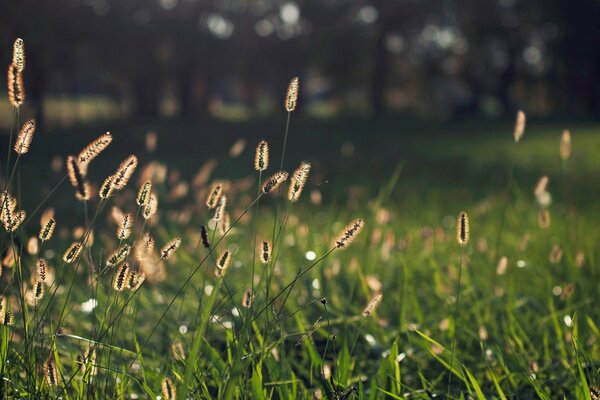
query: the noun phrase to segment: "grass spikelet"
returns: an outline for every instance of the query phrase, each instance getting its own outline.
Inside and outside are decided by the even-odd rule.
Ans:
[[[565,129],[563,132],[561,136],[560,145],[560,155],[561,159],[565,161],[569,159],[571,154],[571,135],[569,130]]]
[[[114,176],[111,175],[105,179],[99,190],[98,195],[99,199],[106,199],[110,197],[111,197],[114,192],[115,188],[113,184]]]
[[[288,195],[288,199],[292,202],[296,202],[299,198],[305,185],[309,175],[311,167],[310,163],[302,162],[300,166],[296,169],[292,176],[291,181],[289,188]]]
[[[514,130],[514,137],[515,143],[518,143],[524,134],[526,123],[526,116],[524,112],[520,110],[517,113]]]
[[[88,166],[91,161],[95,158],[104,150],[109,146],[112,141],[112,136],[110,132],[106,132],[106,133],[96,139],[87,145],[77,156],[77,160],[84,175],[87,173]]]
[[[82,365],[82,373],[84,377],[88,376],[88,383],[92,377],[97,375],[97,371],[98,369],[96,365],[97,356],[96,349],[92,347],[88,347],[84,352],[82,356],[78,356],[79,361]]]
[[[59,383],[59,378],[58,374],[57,367],[54,357],[51,353],[47,360],[45,362],[43,368],[45,377],[47,382],[49,386],[57,386]]]
[[[113,280],[112,285],[114,290],[118,291],[122,291],[126,289],[131,272],[132,272],[127,263],[123,263],[116,271]]]
[[[543,175],[540,179],[539,179],[534,190],[534,195],[537,199],[538,198],[543,195],[546,191],[549,180],[548,176]]]
[[[363,311],[363,316],[366,317],[370,316],[377,308],[381,302],[383,296],[381,292],[378,293],[377,292],[369,302]]]
[[[90,190],[89,185],[85,178],[85,174],[83,172],[80,168],[79,164],[74,156],[69,155],[66,160],[66,165],[70,182],[72,186],[75,190],[77,199],[83,201],[90,199]]]
[[[264,171],[268,168],[269,162],[269,148],[268,144],[265,140],[261,140],[257,146],[255,156],[255,160],[254,165],[256,171]]]
[[[219,257],[216,264],[217,268],[215,271],[215,276],[224,276],[230,264],[231,258],[231,254],[230,252],[226,250]]]
[[[145,274],[141,273],[138,273],[130,269],[130,273],[127,280],[126,285],[127,288],[133,291],[137,290],[141,285],[145,279]]]
[[[106,262],[107,266],[112,267],[123,262],[127,258],[130,253],[131,249],[131,245],[126,244],[113,251],[108,257]]]
[[[75,242],[70,245],[70,246],[66,251],[63,256],[63,261],[68,264],[72,263],[77,260],[83,248],[83,246],[81,242]]]
[[[220,221],[223,217],[224,212],[225,214],[225,210],[227,203],[227,196],[223,195],[220,198],[214,213],[213,220],[218,221]]]
[[[138,163],[138,158],[134,155],[130,155],[120,164],[117,170],[113,176],[112,184],[114,188],[120,190],[124,189],[134,172],[136,168]]]
[[[158,207],[158,200],[156,194],[152,193],[148,196],[148,201],[142,212],[143,218],[147,220],[151,218],[154,214],[156,214]]]
[[[208,196],[206,202],[206,206],[210,209],[212,209],[216,207],[222,194],[223,186],[219,183],[215,183],[211,188]]]
[[[177,249],[178,249],[181,244],[181,237],[177,237],[170,240],[165,246],[164,245],[160,251],[161,259],[165,260],[172,256]]]
[[[140,207],[145,207],[147,206],[150,199],[150,196],[152,188],[152,182],[148,179],[140,188],[138,192],[138,194],[136,198],[136,204]]]
[[[41,228],[39,233],[39,237],[42,242],[49,240],[52,236],[56,225],[56,222],[54,218],[48,218],[42,225],[41,223]]]
[[[589,387],[590,391],[590,396],[592,400],[600,400],[600,389],[599,387],[591,386]]]
[[[24,103],[25,99],[25,95],[23,79],[22,72],[19,72],[18,68],[15,64],[10,64],[8,69],[7,76],[8,94],[8,98],[10,103],[13,107],[18,108]]]
[[[0,320],[4,320],[4,317],[6,313],[7,309],[7,301],[5,297],[4,296],[0,296]]]
[[[501,257],[498,263],[496,271],[496,274],[500,276],[505,274],[507,269],[508,264],[508,260],[506,256],[502,256],[504,257]]]
[[[14,41],[13,48],[13,53],[12,64],[16,66],[18,71],[21,73],[25,70],[25,49],[24,42],[22,38],[18,38]]]
[[[181,360],[179,361],[185,360],[186,356],[185,350],[182,342],[178,340],[175,340],[171,345],[171,352],[173,356],[176,360]]]
[[[457,243],[462,246],[467,245],[469,241],[470,237],[470,231],[469,220],[468,216],[466,212],[461,212],[458,217],[457,224]]]
[[[23,154],[27,153],[30,147],[36,127],[35,119],[30,119],[23,124],[21,130],[20,130],[14,145],[14,151],[19,154]]]
[[[210,249],[210,242],[208,237],[208,233],[207,229],[205,225],[201,225],[200,228],[201,240],[204,247],[208,249],[209,247]]]
[[[162,395],[163,399],[168,400],[175,400],[176,398],[176,389],[173,384],[172,382],[169,378],[165,377],[162,381],[161,386]]]
[[[249,308],[252,306],[255,296],[252,290],[253,289],[247,289],[245,293],[244,294],[242,301],[242,306],[245,308]]]
[[[285,104],[285,108],[287,112],[293,112],[297,106],[297,102],[299,90],[299,77],[293,77],[290,82],[287,90]]]
[[[39,301],[40,300],[43,298],[44,292],[44,282],[40,281],[36,281],[33,291],[34,298]]]
[[[36,263],[36,267],[37,279],[38,280],[42,282],[46,282],[48,265],[47,260],[44,258],[39,258]]]
[[[117,229],[116,235],[119,240],[126,240],[131,236],[133,224],[133,216],[129,213],[125,213]]]
[[[265,240],[266,241],[262,241],[259,245],[259,258],[261,263],[266,264],[270,261],[271,257],[272,249],[271,243],[269,241]]]
[[[17,204],[16,198],[6,191],[0,194],[0,204],[2,208],[0,215],[0,220],[3,222],[11,218],[16,208]]]
[[[356,219],[347,225],[342,233],[337,239],[334,244],[336,248],[346,248],[355,239],[362,229],[364,225],[364,221],[361,219]]]
[[[261,190],[266,194],[278,188],[288,177],[288,173],[285,171],[279,171],[274,174],[265,181],[262,186]]]
[[[25,220],[27,215],[25,211],[24,210],[20,210],[13,214],[12,217],[9,222],[5,222],[4,225],[5,229],[9,232],[15,232],[21,225]]]
[[[8,310],[3,314],[2,319],[2,321],[1,321],[3,325],[11,326],[14,325],[14,314],[9,310]]]

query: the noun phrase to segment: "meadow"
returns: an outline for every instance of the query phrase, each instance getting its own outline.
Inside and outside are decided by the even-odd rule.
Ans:
[[[14,108],[12,132],[2,138],[6,148],[2,203],[1,393],[4,398],[87,398],[418,399],[441,398],[464,399],[599,399],[600,318],[597,256],[600,164],[597,123],[568,120],[529,121],[516,143],[514,121],[462,121],[444,124],[399,118],[376,121],[304,119],[295,109],[294,91],[282,94],[281,114],[271,120],[193,123],[182,121],[128,122],[35,132],[21,129],[30,117]]]

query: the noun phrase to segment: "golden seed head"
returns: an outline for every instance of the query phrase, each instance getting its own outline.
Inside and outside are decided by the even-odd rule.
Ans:
[[[40,300],[43,298],[44,292],[44,282],[40,281],[37,281],[34,286],[33,291],[33,295],[35,299],[39,301]]]
[[[123,262],[128,256],[131,250],[131,245],[125,243],[124,245],[113,251],[108,257],[106,261],[107,266],[112,267]]]
[[[115,188],[113,184],[114,176],[112,175],[105,179],[98,192],[98,197],[101,199],[107,199],[113,195]]]
[[[81,242],[75,242],[70,245],[70,246],[66,251],[63,256],[63,261],[68,264],[72,263],[77,260],[83,248],[83,246]]]
[[[15,232],[21,225],[25,220],[27,215],[25,211],[21,210],[16,212],[11,215],[10,219],[3,221],[4,224],[4,228],[9,232]]]
[[[377,308],[381,302],[383,296],[381,292],[378,293],[377,292],[369,302],[363,311],[363,316],[366,317],[370,316]]]
[[[123,215],[123,217],[117,229],[116,235],[119,240],[125,240],[129,238],[131,236],[133,224],[133,216],[129,213]]]
[[[79,200],[84,201],[90,199],[90,190],[89,185],[82,170],[81,171],[80,166],[75,157],[71,155],[69,155],[66,160],[66,165],[70,182],[72,186],[75,190],[76,198]]]
[[[178,249],[181,244],[181,239],[180,237],[176,237],[169,241],[160,251],[161,259],[167,259],[172,256],[172,255]]]
[[[270,242],[266,240],[262,241],[259,245],[259,258],[261,262],[261,263],[266,264],[270,261],[271,257],[272,247]]]
[[[223,194],[220,198],[216,208],[215,207],[215,212],[213,218],[216,221],[220,221],[223,217],[224,212],[225,214],[225,210],[227,203],[227,196]]]
[[[45,223],[41,225],[41,229],[39,235],[39,237],[42,242],[45,241],[49,240],[52,236],[56,225],[56,222],[54,218],[48,218],[45,222]]]
[[[42,282],[46,282],[47,276],[47,272],[48,266],[47,261],[43,258],[39,258],[36,263],[36,265],[37,279]]]
[[[9,310],[7,310],[2,317],[2,324],[9,326],[15,325],[14,324],[14,314]]]
[[[590,396],[592,400],[600,400],[600,387],[592,386],[589,387],[590,391]]]
[[[224,251],[217,260],[215,274],[217,276],[224,276],[229,266],[231,259],[231,253],[228,251]]]
[[[147,220],[151,218],[152,216],[156,214],[158,207],[158,199],[155,193],[150,193],[147,204],[146,205],[142,210],[143,218]]]
[[[364,226],[364,221],[361,219],[356,219],[347,225],[341,235],[337,239],[334,244],[335,248],[346,248],[358,235]]]
[[[279,171],[274,174],[266,180],[263,184],[261,189],[265,194],[270,192],[278,188],[288,177],[288,173],[285,171]]]
[[[163,399],[168,400],[175,400],[176,398],[176,389],[172,382],[169,378],[165,377],[162,381],[161,385],[162,395]]]
[[[151,180],[147,180],[140,188],[136,199],[136,204],[140,207],[146,207],[149,201],[152,188],[152,184]]]
[[[257,146],[255,156],[255,163],[254,163],[256,171],[264,171],[268,168],[269,162],[269,147],[267,141],[261,140]]]
[[[548,176],[543,175],[540,179],[539,179],[534,190],[534,194],[536,198],[538,198],[543,195],[546,191],[549,180]]]
[[[222,194],[222,190],[223,190],[222,184],[218,183],[215,183],[211,188],[208,197],[206,201],[206,206],[210,209],[212,209],[216,207]]]
[[[457,226],[457,243],[460,245],[467,245],[469,241],[470,235],[470,231],[469,220],[468,216],[466,212],[461,212],[458,217]]]
[[[7,76],[8,94],[9,102],[13,107],[18,108],[24,103],[25,99],[25,95],[23,79],[22,72],[19,72],[18,68],[15,64],[11,64],[8,69]]]
[[[44,364],[44,373],[47,382],[49,386],[55,386],[59,384],[59,378],[56,363],[53,354],[51,354]]]
[[[566,161],[570,158],[571,152],[571,136],[570,131],[565,129],[562,134],[560,144],[560,155],[561,159]]]
[[[122,291],[126,289],[131,272],[132,272],[127,263],[124,263],[117,269],[114,276],[112,285],[114,290],[118,291]]]
[[[288,86],[285,103],[285,108],[287,112],[293,112],[296,108],[299,89],[299,78],[294,76],[291,80]]]
[[[175,340],[171,345],[171,350],[173,357],[177,360],[185,360],[186,356],[184,347],[182,342],[178,340]]]
[[[242,306],[245,308],[250,308],[252,305],[255,297],[253,291],[252,293],[252,289],[247,289],[242,300]]]
[[[112,141],[112,136],[109,131],[105,133],[90,143],[79,153],[77,157],[77,161],[84,175],[88,174],[87,173],[88,167],[90,162],[95,158],[104,150],[109,146]]]
[[[18,38],[14,41],[13,48],[13,55],[12,64],[16,66],[18,71],[22,73],[25,68],[25,53],[24,42],[22,38]]]
[[[19,154],[23,154],[27,153],[30,147],[35,131],[36,125],[35,120],[31,119],[24,123],[18,135],[14,145],[14,151]]]
[[[127,281],[127,288],[133,291],[136,291],[142,284],[145,280],[146,277],[144,273],[138,273],[134,271],[131,271]]]
[[[112,184],[114,188],[119,190],[124,189],[134,172],[136,168],[138,163],[138,158],[134,155],[130,155],[120,164],[117,170],[113,176]]]
[[[302,162],[300,166],[296,169],[292,176],[291,181],[288,192],[288,199],[292,202],[296,202],[299,198],[305,185],[309,175],[311,167],[310,163]]]
[[[520,110],[519,110],[517,114],[514,131],[514,137],[515,143],[518,143],[524,134],[526,123],[526,116],[524,112]]]

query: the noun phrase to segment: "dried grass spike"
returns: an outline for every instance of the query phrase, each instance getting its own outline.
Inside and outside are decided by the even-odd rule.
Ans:
[[[113,185],[114,176],[111,175],[105,179],[99,190],[98,195],[99,199],[107,199],[113,195],[115,188]]]
[[[220,221],[223,217],[227,203],[227,196],[223,195],[220,198],[216,208],[215,207],[215,212],[213,218],[216,221]]]
[[[133,216],[129,213],[125,213],[117,229],[116,235],[119,240],[125,240],[129,238],[131,236],[133,224]]]
[[[242,306],[245,308],[250,308],[252,305],[255,297],[253,291],[252,293],[252,289],[247,289],[242,300]]]
[[[11,64],[8,69],[7,76],[8,94],[8,98],[10,103],[13,107],[18,108],[24,103],[25,99],[25,95],[23,79],[22,73],[19,71],[17,65]]]
[[[63,257],[63,261],[68,264],[72,263],[77,260],[82,250],[83,246],[81,242],[73,242],[64,254]]]
[[[128,288],[133,291],[136,291],[142,284],[145,281],[146,277],[144,273],[137,273],[132,271],[129,278],[127,285]]]
[[[524,134],[526,123],[526,116],[524,112],[520,110],[519,110],[517,114],[514,131],[514,137],[515,143],[518,143]]]
[[[30,147],[36,127],[35,119],[30,119],[24,123],[18,135],[14,145],[14,151],[19,154],[23,154],[27,153]]]
[[[90,199],[90,190],[89,185],[86,180],[85,175],[81,170],[79,164],[73,155],[69,155],[66,160],[66,163],[68,174],[69,179],[72,186],[76,192],[76,199],[84,201]]]
[[[177,249],[178,249],[181,244],[181,239],[180,237],[176,237],[171,240],[160,250],[161,258],[161,259],[165,259],[165,260],[172,256]]]
[[[288,86],[285,103],[285,108],[287,112],[293,112],[297,106],[297,102],[299,90],[299,78],[294,76],[291,80]]]
[[[223,190],[222,184],[218,183],[216,183],[211,187],[209,195],[206,201],[206,206],[210,209],[212,209],[216,207],[222,194],[222,190]]]
[[[114,290],[118,291],[122,291],[126,289],[129,277],[131,271],[127,263],[125,263],[118,268],[114,276],[112,285]]]
[[[230,214],[227,212],[225,212],[222,217],[218,224],[218,230],[221,235],[225,235],[231,228],[231,223]]]
[[[266,194],[278,188],[288,177],[288,173],[285,171],[279,171],[274,174],[265,181],[262,186],[261,190]]]
[[[155,214],[156,214],[158,207],[158,200],[156,194],[152,193],[151,193],[148,199],[148,202],[144,208],[142,213],[144,218],[144,219],[148,220],[149,219]]]
[[[119,190],[124,189],[134,172],[136,168],[138,163],[138,158],[134,155],[130,155],[120,164],[117,170],[113,176],[113,183],[114,188]]]
[[[16,66],[18,71],[22,73],[25,68],[25,51],[24,42],[22,38],[18,38],[14,41],[13,48],[13,55],[12,64]]]
[[[42,282],[46,282],[48,265],[47,260],[43,258],[39,258],[36,263],[36,267],[37,279]]]
[[[272,247],[270,242],[266,240],[259,244],[259,258],[261,262],[261,263],[266,264],[270,261],[271,257]]]
[[[470,231],[469,220],[468,216],[466,212],[461,212],[458,217],[457,226],[457,243],[462,246],[467,245],[469,241],[470,235]]]
[[[7,310],[4,314],[2,320],[2,324],[9,326],[15,325],[14,324],[14,314],[9,310]]]
[[[205,248],[210,248],[210,242],[208,237],[208,233],[207,229],[205,225],[201,225],[200,229],[201,239],[202,243]]]
[[[165,378],[162,380],[161,387],[163,399],[168,400],[175,400],[176,398],[176,389],[172,382],[169,378]]]
[[[296,169],[292,176],[291,181],[289,188],[288,195],[288,199],[292,202],[296,202],[299,198],[305,185],[309,175],[311,167],[310,163],[302,162],[300,166]]]
[[[152,183],[149,179],[140,187],[136,200],[136,204],[140,207],[145,207],[147,206],[150,199],[150,196],[152,188]]]
[[[229,266],[231,259],[231,253],[228,251],[224,251],[217,260],[217,268],[215,272],[216,277],[217,276],[224,276]]]
[[[49,386],[57,386],[59,383],[59,379],[56,362],[53,355],[51,354],[44,364],[44,374],[47,382]]]
[[[356,219],[346,226],[342,233],[335,242],[335,248],[345,248],[355,239],[362,229],[364,225],[364,221],[361,219]]]
[[[109,255],[106,262],[107,266],[111,267],[115,266],[119,264],[125,260],[129,254],[131,250],[131,246],[129,244],[125,244],[114,251]]]
[[[256,171],[264,171],[268,168],[269,162],[269,147],[267,141],[261,140],[257,146],[255,156],[255,161],[254,165]]]
[[[370,316],[377,308],[381,302],[383,296],[381,292],[378,293],[374,295],[374,296],[369,302],[363,311],[363,316],[366,317]]]
[[[44,282],[40,281],[37,281],[34,286],[34,298],[39,301],[40,300],[43,298],[44,292]]]
[[[48,218],[42,226],[39,235],[39,237],[42,242],[49,240],[52,236],[56,225],[56,222],[54,218]]]

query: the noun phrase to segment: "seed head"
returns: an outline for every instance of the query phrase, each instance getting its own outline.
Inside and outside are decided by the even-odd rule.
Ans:
[[[212,186],[208,197],[206,201],[206,206],[210,209],[212,209],[216,207],[222,194],[222,184],[218,183],[217,183]]]
[[[467,245],[469,241],[470,235],[469,219],[466,212],[461,212],[458,217],[457,226],[457,243],[462,246]]]
[[[126,290],[129,279],[130,274],[132,272],[127,263],[123,263],[116,271],[113,280],[113,289],[117,291],[121,291]]]
[[[18,135],[14,145],[14,151],[19,154],[23,154],[27,153],[31,144],[35,131],[36,125],[35,120],[31,119],[24,123]]]
[[[347,225],[342,233],[337,239],[334,244],[336,248],[345,248],[355,239],[362,229],[364,225],[364,221],[361,219],[356,219]]]
[[[175,400],[176,398],[176,389],[172,382],[169,378],[165,377],[162,381],[161,387],[162,391],[162,395],[165,400]]]
[[[124,245],[113,251],[108,257],[106,262],[107,266],[112,267],[123,262],[127,258],[130,253],[131,249],[131,245],[125,243]]]
[[[18,71],[21,73],[25,70],[25,53],[24,42],[22,38],[17,38],[13,45],[13,55],[12,64],[16,66]]]
[[[37,279],[41,282],[46,282],[48,265],[46,259],[42,258],[39,258],[36,263],[36,265]]]
[[[140,187],[136,200],[136,202],[139,207],[145,207],[147,206],[149,201],[152,188],[152,183],[149,179]]]
[[[41,226],[41,231],[40,229],[39,237],[42,242],[49,240],[52,236],[56,225],[56,222],[54,218],[48,218]]]
[[[224,212],[225,214],[225,210],[227,203],[227,196],[223,195],[220,198],[216,208],[215,207],[215,212],[213,218],[216,221],[220,221],[223,217]]]
[[[274,174],[265,181],[262,186],[261,190],[266,194],[278,188],[288,177],[288,173],[285,171],[279,171]]]
[[[224,276],[229,266],[231,259],[231,253],[228,251],[224,251],[217,260],[217,268],[215,271],[215,275],[218,276]]]
[[[77,160],[82,171],[85,176],[87,173],[88,167],[90,162],[95,158],[104,150],[109,146],[112,141],[112,136],[110,132],[107,132],[94,140],[90,143],[81,151],[77,157]]]
[[[266,240],[260,243],[259,248],[259,258],[261,262],[261,263],[266,264],[270,261],[271,257],[272,247],[270,242]]]
[[[43,298],[44,292],[44,282],[40,281],[37,281],[34,286],[33,293],[35,299],[39,301],[40,300]]]
[[[181,244],[181,238],[179,237],[175,237],[177,238],[174,238],[170,241],[160,250],[161,258],[162,259],[167,259],[178,249]]]
[[[85,201],[90,199],[90,190],[89,185],[82,170],[80,168],[79,164],[74,156],[70,155],[66,158],[66,164],[69,178],[70,182],[76,193],[76,198],[81,201]]]
[[[113,180],[112,184],[114,188],[119,190],[124,189],[134,172],[136,168],[138,163],[138,158],[134,155],[130,155],[120,164],[117,170],[113,176]]]
[[[47,382],[49,386],[55,386],[59,384],[59,378],[56,363],[52,352],[44,364],[44,373]]]
[[[24,103],[25,99],[25,95],[23,79],[22,72],[19,72],[18,68],[15,64],[11,64],[8,69],[7,75],[8,95],[9,101],[13,107],[18,108]]]
[[[201,240],[204,247],[208,249],[209,247],[210,249],[210,243],[209,241],[207,229],[205,225],[201,225],[200,228]]]
[[[514,131],[514,137],[515,143],[518,143],[524,134],[526,123],[526,116],[524,112],[520,110],[519,110],[517,114]]]
[[[560,144],[560,155],[561,159],[566,161],[570,158],[571,152],[571,136],[570,131],[565,129],[562,134]]]
[[[292,202],[296,202],[299,198],[301,194],[309,175],[311,167],[310,163],[302,162],[300,166],[296,169],[292,176],[291,181],[288,192],[288,199]]]
[[[112,175],[105,179],[99,190],[99,191],[98,195],[100,199],[107,199],[113,195],[115,188],[113,184],[114,176]]]
[[[255,163],[254,163],[256,171],[264,171],[268,168],[269,162],[269,147],[267,141],[261,140],[257,146],[255,156]]]
[[[155,193],[150,193],[149,198],[148,196],[148,201],[142,212],[144,219],[148,220],[149,219],[155,214],[156,214],[158,207],[158,199]]]
[[[83,248],[83,246],[81,242],[73,242],[64,254],[63,257],[63,261],[68,264],[72,263],[77,260]]]
[[[129,238],[132,232],[133,222],[133,217],[131,214],[127,213],[123,217],[117,229],[116,235],[119,240],[125,240]]]
[[[288,86],[285,103],[285,108],[287,112],[293,112],[296,108],[299,89],[299,78],[294,76],[291,80]]]
[[[383,296],[381,292],[378,293],[377,292],[369,302],[363,311],[363,316],[366,317],[370,316],[376,309],[379,305],[381,303],[382,299]]]

